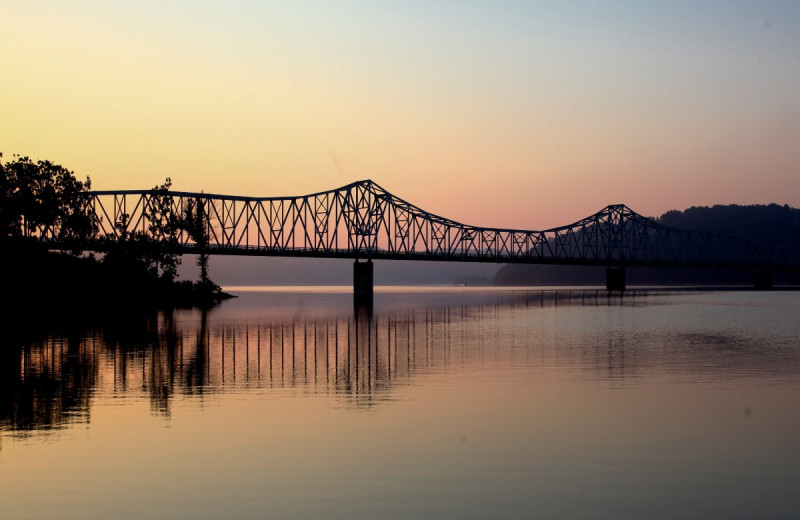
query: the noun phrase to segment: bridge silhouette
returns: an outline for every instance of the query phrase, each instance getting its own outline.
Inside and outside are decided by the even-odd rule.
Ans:
[[[770,249],[748,239],[723,234],[672,228],[638,214],[623,204],[610,205],[594,214],[570,224],[540,231],[472,226],[430,213],[388,192],[369,179],[331,190],[295,197],[247,197],[159,190],[92,191],[86,205],[99,231],[79,245],[83,250],[104,251],[126,234],[140,232],[161,240],[154,225],[168,213],[184,216],[189,210],[200,220],[205,237],[202,241],[184,229],[176,229],[167,246],[181,254],[209,254],[354,258],[354,288],[357,295],[372,296],[373,260],[383,259],[606,266],[606,285],[609,290],[625,289],[625,267],[744,269],[753,271],[755,287],[770,288],[773,270],[800,271],[800,248],[795,244]],[[58,237],[57,229],[42,229],[38,235],[53,248],[76,248]]]

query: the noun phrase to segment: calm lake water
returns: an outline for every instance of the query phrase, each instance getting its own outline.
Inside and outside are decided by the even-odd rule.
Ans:
[[[240,296],[208,312],[185,311],[149,316],[118,316],[99,325],[37,336],[13,329],[0,339],[0,518],[800,518],[800,292],[707,292],[629,291],[622,297],[592,290],[501,290],[462,288],[377,288],[373,313],[353,308],[350,288],[231,289]]]

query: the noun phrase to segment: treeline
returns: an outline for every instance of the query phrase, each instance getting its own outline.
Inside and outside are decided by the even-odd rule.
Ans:
[[[726,234],[748,239],[768,247],[800,242],[800,210],[786,205],[771,204],[767,205],[715,205],[711,207],[692,207],[683,211],[673,210],[667,212],[654,220],[664,225],[677,228]],[[494,277],[494,285],[605,285],[605,267],[548,265],[507,264],[501,267]],[[668,269],[647,268],[626,268],[627,285],[671,285],[726,284],[749,285],[753,282],[752,273],[740,270]],[[800,284],[797,276],[776,273],[775,284]]]
[[[786,205],[773,204],[766,205],[715,205],[711,207],[692,207],[683,211],[673,210],[667,212],[657,219],[662,224],[678,228],[713,232],[731,235],[747,239],[770,247],[800,242],[800,210]]]
[[[208,277],[208,256],[202,249],[209,243],[202,203],[189,204],[181,215],[173,211],[169,180],[151,190],[151,203],[144,209],[149,229],[132,232],[127,229],[129,215],[123,215],[121,221],[113,223],[117,230],[116,236],[100,236],[98,218],[90,209],[91,180],[79,181],[72,171],[48,161],[33,161],[27,157],[15,157],[13,161],[3,162],[0,154],[0,269],[4,280],[4,303],[14,307],[55,307],[81,303],[143,306],[208,305],[228,296]],[[197,282],[177,280],[179,235],[187,233],[200,248],[200,278]],[[46,233],[72,249],[67,252],[51,252],[36,237]],[[104,251],[102,256],[84,252],[88,243]]]

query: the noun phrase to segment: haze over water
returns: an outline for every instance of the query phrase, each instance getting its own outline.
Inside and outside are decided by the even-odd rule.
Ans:
[[[796,484],[800,471],[800,343],[797,292],[694,292],[634,291],[609,297],[605,291],[447,288],[377,288],[373,313],[353,308],[350,288],[235,289],[239,297],[208,312],[182,311],[154,316],[120,316],[83,329],[26,340],[12,328],[1,338],[3,379],[0,396],[0,518],[278,517],[307,518],[796,518],[800,513]]]

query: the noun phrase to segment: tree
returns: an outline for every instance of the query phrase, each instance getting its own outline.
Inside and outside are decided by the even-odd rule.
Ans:
[[[178,256],[179,243],[178,236],[181,226],[181,220],[173,209],[173,199],[169,191],[171,187],[171,179],[167,178],[165,183],[150,190],[143,211],[146,224],[146,231],[132,231],[128,229],[130,216],[124,213],[115,224],[117,235],[109,239],[108,250],[103,262],[113,265],[126,265],[131,268],[143,269],[153,277],[168,282],[173,282],[177,275],[177,268],[180,263]]]
[[[190,239],[194,241],[199,251],[197,264],[200,269],[200,281],[201,285],[206,286],[210,284],[210,280],[208,274],[208,263],[209,255],[207,250],[209,243],[209,235],[206,220],[206,212],[203,199],[197,198],[188,200],[181,221],[182,227],[187,233]]]
[[[13,238],[49,235],[60,240],[78,243],[96,235],[98,228],[97,222],[89,208],[91,182],[88,176],[85,182],[78,181],[73,172],[49,161],[33,161],[27,157],[17,157],[14,161],[3,164],[0,160],[0,232],[3,238]]]
[[[171,187],[171,179],[167,178],[165,183],[152,189],[149,198],[149,202],[145,208],[145,217],[148,221],[148,228],[152,249],[152,258],[160,271],[162,279],[173,281],[177,275],[177,268],[180,263],[178,255],[179,244],[178,235],[181,225],[180,215],[173,210],[173,199],[169,191]]]

